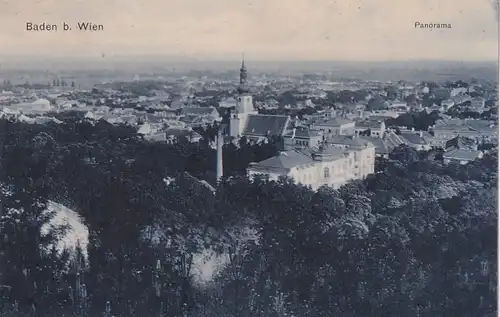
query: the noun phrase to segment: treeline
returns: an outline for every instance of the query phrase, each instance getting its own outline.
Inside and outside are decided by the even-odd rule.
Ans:
[[[413,128],[418,131],[426,131],[432,126],[441,118],[439,112],[435,111],[428,114],[425,110],[420,112],[415,112],[405,113],[400,115],[396,118],[390,118],[385,121],[386,126],[391,127],[401,127],[403,126],[409,129]]]
[[[380,171],[364,180],[352,182],[337,190],[325,187],[316,192],[285,179],[275,182],[260,177],[249,181],[242,173],[245,157],[270,154],[256,146],[227,148],[225,161],[232,176],[219,184],[214,192],[196,178],[204,171],[193,169],[199,164],[213,170],[216,153],[207,145],[182,142],[172,145],[145,142],[137,138],[130,128],[71,121],[61,125],[40,126],[0,121],[1,206],[0,273],[1,296],[0,312],[9,316],[218,316],[487,316],[496,312],[497,155],[489,155],[466,166],[423,160],[410,148],[400,147]],[[47,234],[40,229],[53,216],[44,212],[48,199],[64,204],[82,216],[90,234],[88,250],[57,252],[53,246],[65,229],[56,227]],[[212,267],[214,275],[202,283],[196,279],[200,253],[221,260]]]

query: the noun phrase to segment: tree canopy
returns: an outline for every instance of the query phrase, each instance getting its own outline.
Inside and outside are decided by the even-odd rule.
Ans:
[[[0,120],[1,231],[0,248],[0,312],[9,316],[95,316],[104,314],[119,316],[428,316],[485,316],[496,311],[497,153],[491,154],[464,166],[423,159],[408,148],[398,147],[388,160],[364,180],[353,181],[336,190],[326,187],[313,191],[286,178],[275,181],[259,176],[249,180],[243,172],[249,161],[272,155],[272,145],[225,146],[226,178],[212,189],[200,180],[215,167],[215,153],[207,140],[199,144],[180,142],[175,144],[149,143],[137,137],[133,129],[101,123],[94,125],[84,121],[68,120],[63,124],[31,125]],[[53,246],[66,228],[56,227],[46,234],[40,228],[55,215],[44,211],[49,199],[77,211],[89,229],[89,249],[57,251]],[[208,278],[199,271],[206,259],[212,264]]]

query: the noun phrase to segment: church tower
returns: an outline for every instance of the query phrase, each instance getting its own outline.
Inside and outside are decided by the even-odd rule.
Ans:
[[[249,89],[248,84],[248,76],[247,69],[245,63],[244,57],[243,56],[240,69],[237,101],[236,107],[234,113],[231,118],[230,123],[230,135],[234,137],[239,137],[243,131],[246,125],[248,115],[258,113],[254,108],[252,96]]]
[[[243,57],[240,69],[240,77],[238,91],[241,94],[247,93],[249,92],[248,85],[248,76],[247,69],[245,64],[244,57]]]

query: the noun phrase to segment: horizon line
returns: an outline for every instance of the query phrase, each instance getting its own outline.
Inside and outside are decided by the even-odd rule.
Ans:
[[[34,61],[38,59],[65,60],[96,60],[101,61],[126,60],[131,61],[138,58],[147,59],[147,58],[157,60],[161,59],[179,62],[224,62],[241,61],[241,58],[222,57],[194,56],[185,56],[173,54],[167,54],[163,55],[157,54],[112,54],[108,55],[104,52],[102,56],[57,56],[46,54],[35,54],[31,53],[17,54],[0,54],[0,59],[21,59],[28,58]],[[394,63],[403,62],[442,62],[465,63],[490,63],[492,62],[499,63],[500,59],[475,59],[453,58],[448,59],[442,58],[411,58],[407,59],[403,58],[395,59],[334,59],[315,59],[311,58],[307,59],[298,59],[288,58],[284,59],[272,58],[252,58],[247,55],[244,61],[257,62],[345,62],[349,63],[368,62],[390,62]]]
[[[272,63],[281,64],[302,63],[306,64],[323,63],[328,63],[349,66],[353,64],[397,64],[401,65],[406,64],[451,64],[452,66],[481,65],[487,65],[496,66],[500,65],[500,61],[496,60],[432,60],[427,60],[244,60],[248,64],[267,64]],[[184,60],[178,59],[163,60],[159,59],[153,60],[115,59],[76,59],[72,58],[64,59],[52,59],[47,61],[47,59],[30,59],[28,62],[26,59],[6,60],[0,56],[0,70],[3,66],[7,67],[11,64],[15,64],[24,63],[26,66],[38,63],[49,62],[55,64],[79,63],[93,63],[97,64],[110,63],[120,64],[128,62],[131,66],[137,64],[173,64],[177,63],[179,64],[228,63],[240,64],[240,60]]]

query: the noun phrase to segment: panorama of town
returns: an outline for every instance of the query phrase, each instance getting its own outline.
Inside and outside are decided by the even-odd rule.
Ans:
[[[130,82],[104,82],[90,89],[80,89],[78,82],[67,78],[55,78],[45,84],[27,82],[15,85],[8,79],[4,80],[0,100],[2,117],[32,124],[61,123],[64,117],[73,116],[92,122],[105,122],[110,125],[126,125],[135,128],[138,135],[151,142],[176,143],[180,140],[197,143],[204,139],[216,148],[218,144],[233,144],[237,147],[242,141],[250,144],[275,143],[279,154],[248,165],[248,175],[264,174],[275,180],[284,175],[293,178],[295,182],[317,188],[323,185],[338,187],[353,179],[360,179],[375,171],[376,158],[388,158],[392,150],[402,145],[424,152],[428,158],[464,164],[474,161],[496,148],[498,141],[498,91],[496,83],[474,80],[467,82],[462,80],[438,82],[388,82],[355,80],[343,81],[329,80],[326,75],[314,74],[269,78],[265,75],[253,78],[249,83],[247,67],[243,59],[239,71],[239,80],[216,80],[203,74],[183,75],[173,80],[141,80],[138,75]],[[217,179],[223,176],[223,156],[218,156]],[[217,135],[224,141],[217,142]]]
[[[399,74],[413,73],[413,79],[374,80],[379,76],[363,65],[364,74],[332,69],[309,71],[264,70],[248,59],[230,61],[227,69],[198,70],[126,71],[121,68],[69,70],[3,70],[0,80],[0,247],[0,316],[107,316],[211,317],[448,316],[496,316],[497,268],[497,227],[498,81],[459,64],[461,74],[454,74],[453,67],[424,73],[400,67]],[[383,64],[376,72],[385,73]]]

